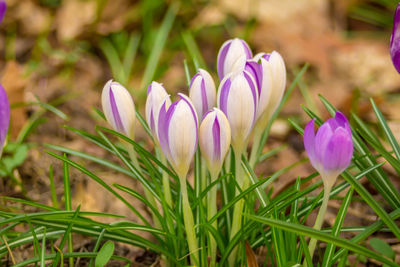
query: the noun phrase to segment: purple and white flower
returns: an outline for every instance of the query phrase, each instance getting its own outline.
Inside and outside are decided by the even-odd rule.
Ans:
[[[109,124],[117,131],[133,139],[134,135],[134,130],[136,118],[136,113],[134,103],[132,98],[130,94],[122,85],[117,82],[111,80],[106,83],[103,89],[102,94],[102,105],[104,114]]]
[[[320,126],[316,134],[314,130],[314,120],[310,121],[305,128],[304,135],[304,143],[305,149],[313,166],[321,175],[324,180],[324,183],[329,182],[331,183],[335,181],[338,175],[344,171],[349,165],[352,159],[353,151],[352,133],[347,118],[342,113],[337,112],[334,118],[327,120],[324,124]]]
[[[0,24],[3,20],[7,9],[7,5],[5,1],[4,0],[0,0]]]
[[[198,118],[192,102],[185,94],[178,94],[181,99],[171,104],[167,110],[166,107],[166,101],[164,101],[163,106],[160,110],[158,121],[158,135],[161,148],[164,154],[171,164],[174,169],[180,177],[185,177],[187,173],[197,147],[198,139]]]
[[[202,69],[199,69],[199,72],[193,76],[189,86],[189,96],[193,103],[199,118],[202,118],[206,112],[210,109],[215,106],[216,100],[216,87],[214,82],[210,74],[206,71]]]
[[[269,62],[271,68],[272,80],[272,89],[270,94],[270,98],[268,102],[268,113],[272,114],[276,109],[279,105],[282,99],[286,85],[286,70],[284,61],[281,55],[278,52],[274,51],[271,53],[260,53],[253,57],[254,61],[258,61],[262,58]]]
[[[199,133],[199,143],[202,154],[206,161],[210,173],[218,173],[220,170],[224,161],[226,155],[229,149],[231,138],[231,132],[229,122],[225,115],[219,108],[214,108],[207,112],[204,117],[200,126]]]
[[[231,128],[232,142],[233,148],[237,151],[241,151],[246,144],[256,119],[258,102],[258,93],[257,86],[251,74],[246,71],[242,71],[240,72],[228,74],[222,81],[219,87],[217,100],[218,106],[225,114],[229,122]]]
[[[390,41],[390,52],[393,64],[397,71],[400,73],[400,4],[399,2],[395,11],[393,26],[392,33]]]
[[[253,76],[256,82],[259,96],[257,112],[257,119],[259,119],[269,105],[273,87],[273,80],[271,68],[270,64],[263,56],[257,61],[253,60],[249,60],[246,62],[245,69],[247,71]]]
[[[252,58],[252,53],[250,48],[246,42],[241,39],[236,38],[227,41],[223,44],[219,51],[217,61],[217,67],[219,79],[222,80],[228,73],[243,70],[245,65],[246,61],[247,60]]]
[[[157,132],[158,125],[158,121],[160,110],[163,105],[165,99],[165,104],[164,108],[168,109],[171,104],[170,98],[162,84],[154,81],[148,86],[146,103],[145,108],[146,116],[146,120],[152,132],[154,138],[158,143],[158,130]]]
[[[10,107],[7,95],[3,87],[0,84],[0,158],[1,156],[3,147],[5,142],[9,127],[10,117]]]

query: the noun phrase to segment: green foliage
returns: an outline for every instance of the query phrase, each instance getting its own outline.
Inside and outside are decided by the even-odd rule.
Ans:
[[[102,247],[98,253],[95,260],[95,267],[102,267],[106,266],[106,265],[111,258],[114,252],[114,243],[111,241],[107,241]]]

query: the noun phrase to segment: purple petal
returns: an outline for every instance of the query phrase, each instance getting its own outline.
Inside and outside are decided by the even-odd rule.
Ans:
[[[252,53],[250,48],[248,44],[243,40],[240,41],[242,42],[246,55],[246,59],[251,59],[252,57]]]
[[[170,157],[169,142],[168,134],[170,119],[171,121],[172,114],[176,107],[177,103],[177,101],[171,104],[171,105],[167,111],[166,108],[166,100],[164,100],[164,102],[161,108],[159,113],[158,124],[158,136],[160,144],[161,147],[164,153],[167,157],[168,158]]]
[[[262,74],[262,65],[257,63],[258,62],[248,60],[246,63],[245,70],[249,72],[253,77],[257,84],[257,85],[259,96],[259,98],[261,94],[262,82],[263,75]]]
[[[10,107],[7,95],[3,87],[0,84],[0,151],[1,151],[5,141],[9,126],[10,118]]]
[[[124,128],[122,122],[117,106],[112,88],[112,86],[111,85],[109,90],[110,90],[109,94],[110,98],[110,103],[112,112],[116,127],[116,130],[119,132],[123,132],[124,130]]]
[[[246,71],[243,71],[244,75],[247,81],[248,82],[252,92],[253,97],[254,111],[254,120],[255,122],[257,112],[258,100],[258,92],[255,84],[250,74]]]
[[[338,128],[333,135],[326,147],[323,157],[323,166],[325,171],[338,171],[343,172],[348,166],[350,164],[353,152],[353,146],[351,138],[347,133],[347,131],[343,128]]]
[[[149,95],[152,89],[152,84],[150,84],[147,89],[147,97]]]
[[[269,53],[264,53],[264,55],[262,56],[265,60],[269,61],[271,54]]]
[[[195,146],[197,146],[198,140],[198,119],[197,114],[192,104],[184,94],[179,93],[178,95],[180,96],[181,100],[185,101],[188,105],[190,108],[193,118],[195,122],[196,128],[196,141]]]
[[[223,85],[221,89],[221,93],[219,101],[219,108],[224,112],[226,116],[228,116],[227,109],[227,103],[229,92],[231,86],[231,82],[230,78],[229,78],[225,80]]]
[[[189,85],[189,92],[191,90],[192,86],[193,83],[195,79],[199,76],[200,76],[200,73],[196,73],[192,78]]]
[[[393,64],[397,71],[400,73],[400,3],[399,3],[396,9],[394,17],[393,28],[391,37],[390,42],[390,52]]]
[[[348,121],[344,114],[340,112],[336,112],[335,117],[335,121],[336,119],[337,124],[346,129],[350,137],[352,136],[352,135],[349,122]]]
[[[205,82],[204,78],[202,78],[201,84],[201,88],[202,104],[202,113],[206,112],[208,109],[208,102],[206,89]]]
[[[224,65],[226,57],[227,54],[231,44],[232,40],[231,40],[223,44],[218,54],[217,61],[217,70],[219,78],[221,81],[224,77]]]
[[[331,127],[328,123],[324,123],[318,130],[316,135],[315,138],[315,153],[316,161],[320,163],[322,163],[325,149],[333,135],[333,132]]]
[[[203,116],[201,120],[202,122],[206,116],[210,113],[214,111],[213,107],[212,109],[209,109]]]
[[[4,0],[0,0],[0,23],[1,23],[5,15],[7,7],[6,2]]]
[[[214,159],[219,160],[221,159],[221,144],[220,127],[218,119],[218,117],[216,114],[215,118],[214,123],[212,127],[212,131],[214,150]]]
[[[153,133],[154,133],[155,129],[155,122],[154,118],[153,111],[152,109],[150,112],[150,128]]]
[[[318,167],[318,162],[316,158],[315,151],[315,138],[314,123],[315,119],[312,119],[306,126],[304,132],[304,139],[303,139],[306,152],[307,153],[311,163],[317,170]]]

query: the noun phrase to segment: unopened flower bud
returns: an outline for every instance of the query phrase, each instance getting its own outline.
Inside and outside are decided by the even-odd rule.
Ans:
[[[219,51],[217,61],[217,67],[219,79],[222,80],[228,73],[243,70],[245,65],[246,61],[247,60],[252,58],[252,53],[250,48],[246,42],[241,39],[236,38],[227,41],[223,44]]]
[[[202,118],[205,113],[210,109],[215,106],[216,100],[216,89],[215,84],[210,74],[206,71],[200,68],[198,73],[194,75],[190,83],[189,90],[189,96],[193,103],[199,118]]]

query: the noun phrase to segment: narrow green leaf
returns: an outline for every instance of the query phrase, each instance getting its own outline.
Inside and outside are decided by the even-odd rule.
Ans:
[[[100,250],[97,255],[95,261],[95,267],[102,267],[106,266],[106,265],[111,258],[114,252],[114,243],[111,241],[107,241]]]
[[[369,241],[370,244],[373,249],[379,253],[383,254],[385,256],[394,260],[395,256],[395,253],[391,247],[391,246],[382,240],[378,238],[371,238]]]

